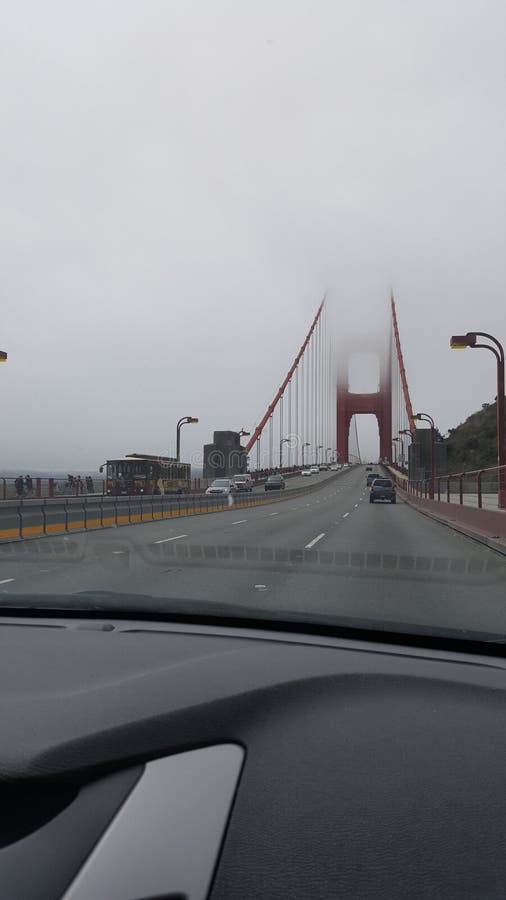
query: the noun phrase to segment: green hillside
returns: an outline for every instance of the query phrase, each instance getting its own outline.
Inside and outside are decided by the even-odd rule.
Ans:
[[[447,458],[448,472],[455,472],[492,467],[497,465],[496,420],[496,402],[489,404],[483,404],[482,409],[474,413],[456,428],[449,429],[448,436],[443,440],[447,447]]]

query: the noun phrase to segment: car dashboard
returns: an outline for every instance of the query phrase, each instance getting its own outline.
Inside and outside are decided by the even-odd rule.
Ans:
[[[1,692],[0,794],[3,814],[0,838],[0,897],[45,900],[146,900],[153,897],[175,900],[299,900],[345,897],[364,898],[503,897],[506,878],[506,765],[505,665],[502,656],[414,641],[390,642],[384,634],[375,639],[250,627],[35,613],[31,616],[4,615],[0,621]]]

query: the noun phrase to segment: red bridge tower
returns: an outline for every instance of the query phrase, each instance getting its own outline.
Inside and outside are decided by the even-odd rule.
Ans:
[[[348,462],[348,447],[351,417],[356,414],[374,414],[378,421],[381,459],[391,460],[392,422],[391,350],[390,341],[381,338],[358,336],[346,340],[346,345],[340,349],[337,382],[337,443],[338,459],[339,463]],[[377,355],[379,362],[379,389],[373,393],[352,393],[349,389],[349,359],[356,352],[369,352]]]

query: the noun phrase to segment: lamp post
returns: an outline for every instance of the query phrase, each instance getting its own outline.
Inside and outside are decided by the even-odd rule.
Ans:
[[[176,461],[179,462],[180,460],[180,432],[182,425],[190,423],[198,423],[199,419],[195,417],[189,416],[185,416],[180,419],[177,423],[176,432],[177,435],[176,440]]]
[[[284,443],[289,443],[290,438],[284,438],[280,440],[279,451],[279,464],[280,472],[282,469],[282,448]]]
[[[331,447],[327,447],[325,451],[325,461],[327,465],[328,463],[328,453],[332,451],[332,449]]]
[[[316,465],[320,464],[319,463],[318,461],[319,457],[319,450],[323,450],[323,445],[318,445],[316,449]]]
[[[399,435],[405,435],[410,437],[412,444],[414,440],[414,438],[415,432],[413,432],[408,429],[402,429],[398,431]],[[405,469],[409,479],[409,448],[408,449],[408,465]]]
[[[397,445],[401,440],[402,439],[398,437],[394,437],[393,439],[392,437],[392,443],[394,447],[394,466],[397,467]]]
[[[305,457],[304,451],[306,447],[310,447],[311,446],[309,442],[307,442],[302,444],[302,468],[306,467],[305,466],[305,462],[304,455]]]
[[[427,421],[430,425],[430,469],[429,492],[429,499],[434,499],[434,440],[435,426],[433,418],[429,415],[425,413],[419,413],[413,416],[415,420],[422,421]]]
[[[455,335],[451,337],[450,344],[451,349],[481,348],[490,350],[496,358],[497,368],[497,460],[498,467],[504,467],[506,463],[505,428],[505,359],[503,346],[496,338],[487,333],[476,331],[461,335]],[[498,475],[498,506],[503,509],[506,505],[506,473],[504,468],[499,468]],[[488,343],[477,343],[478,336],[492,342],[493,346]]]

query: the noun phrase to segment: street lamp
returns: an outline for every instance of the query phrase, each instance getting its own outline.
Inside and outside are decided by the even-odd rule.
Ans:
[[[304,453],[305,448],[311,446],[309,442],[307,442],[302,444],[302,468],[306,467],[305,466]]]
[[[401,442],[401,438],[397,437],[393,438],[392,439],[392,443],[394,446],[394,466],[397,467],[397,442]]]
[[[469,332],[465,335],[455,335],[451,337],[450,344],[451,349],[481,348],[490,350],[495,355],[497,364],[497,460],[499,469],[498,474],[498,505],[501,509],[506,506],[506,473],[504,467],[506,463],[505,430],[505,405],[504,401],[505,391],[505,357],[503,347],[499,341],[489,333],[477,332]],[[477,343],[477,337],[482,337],[492,342],[495,346],[485,343]]]
[[[199,419],[195,417],[189,416],[185,416],[178,421],[176,430],[177,434],[176,443],[176,461],[179,462],[180,460],[180,431],[183,424],[198,423]]]
[[[245,436],[249,436],[250,434],[250,432],[246,431],[242,429],[241,429],[239,433],[239,437]]]
[[[285,438],[280,440],[279,451],[279,465],[280,471],[282,468],[282,447],[284,443],[288,443],[290,442],[290,438]]]
[[[327,465],[328,463],[328,453],[332,451],[332,449],[331,447],[327,447],[325,451],[325,461]]]
[[[419,421],[427,421],[430,425],[430,469],[429,492],[429,499],[434,499],[434,451],[435,429],[434,419],[429,415],[425,413],[417,413],[413,418]]]
[[[405,435],[409,437],[413,444],[415,432],[408,429],[400,429],[398,432],[399,435]],[[408,466],[404,466],[404,469],[409,477],[409,446],[408,448]],[[403,450],[403,459],[405,463],[404,443],[402,444]]]
[[[316,465],[318,465],[318,458],[319,450],[323,450],[323,445],[318,445],[316,448]]]

